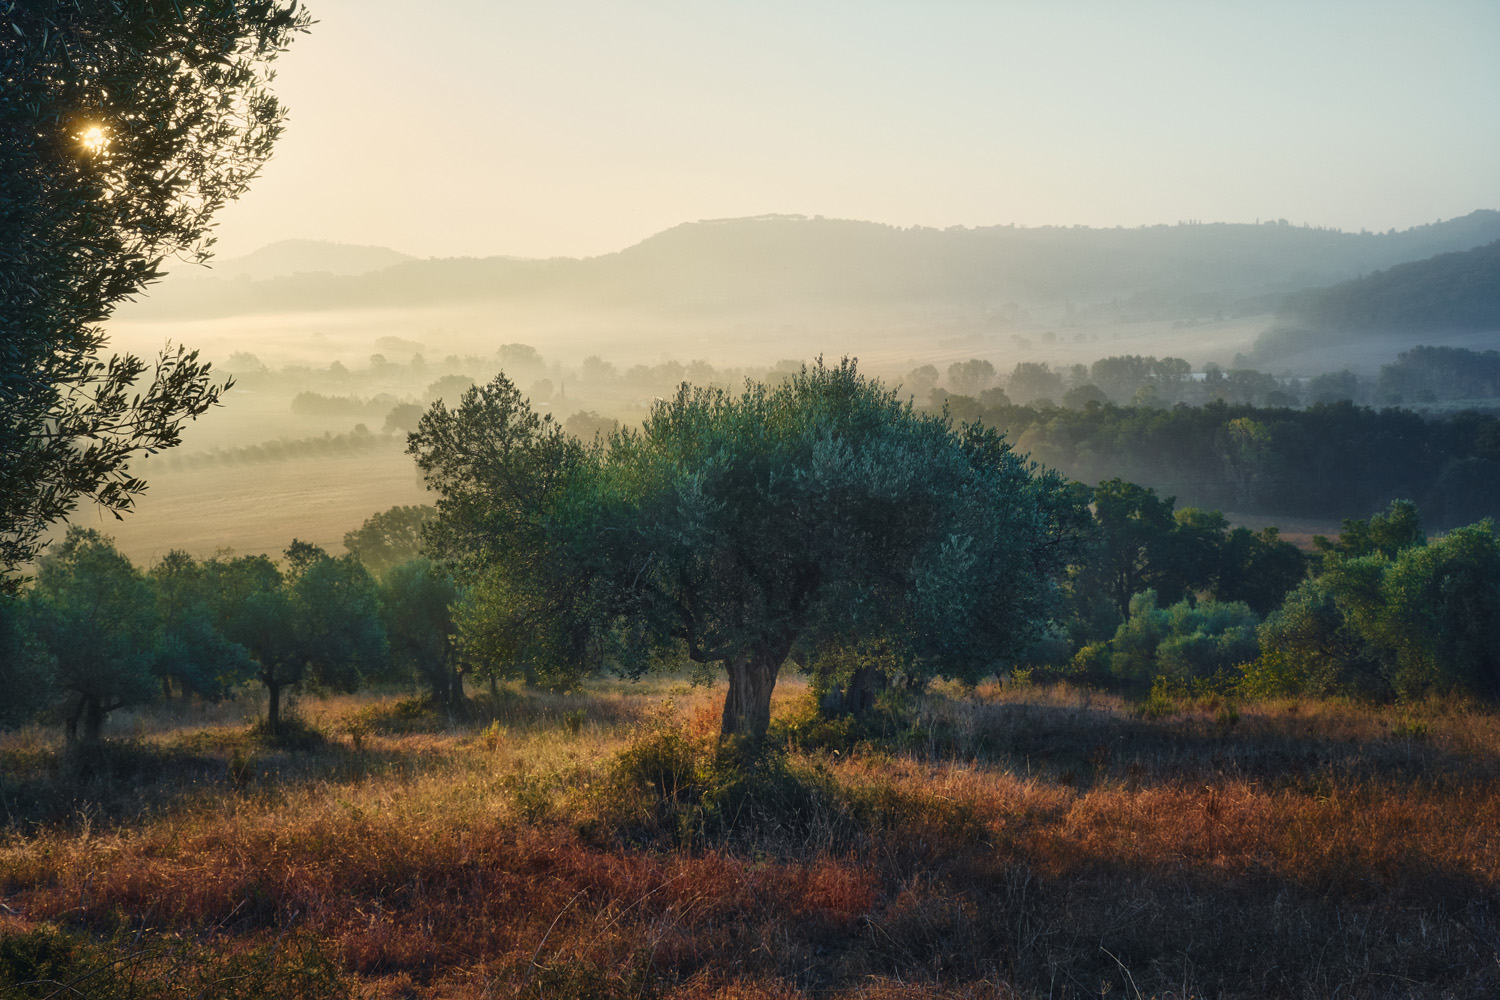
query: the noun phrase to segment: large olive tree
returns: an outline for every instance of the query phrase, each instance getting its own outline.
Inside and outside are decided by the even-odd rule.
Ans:
[[[130,355],[105,357],[103,323],[117,306],[158,278],[167,256],[207,259],[213,213],[243,192],[269,155],[283,124],[283,110],[268,90],[270,60],[311,22],[292,0],[18,0],[0,7],[0,574],[33,559],[48,528],[88,498],[117,513],[128,510],[145,485],[127,470],[132,457],[177,443],[182,423],[212,406],[223,386],[213,385],[208,365],[184,349],[166,349],[153,363]]]
[[[834,368],[819,363],[774,386],[751,384],[741,393],[686,386],[654,409],[642,428],[586,449],[534,414],[503,374],[487,387],[472,389],[454,410],[435,403],[411,438],[411,448],[440,498],[434,539],[504,595],[492,612],[512,620],[516,651],[563,667],[601,646],[626,673],[642,671],[655,654],[679,651],[700,663],[721,665],[729,677],[723,733],[764,735],[776,678],[788,657],[876,639],[928,673],[976,679],[1037,636],[1053,608],[1055,580],[1088,513],[1060,477],[1029,465],[994,431],[917,412],[847,360]]]

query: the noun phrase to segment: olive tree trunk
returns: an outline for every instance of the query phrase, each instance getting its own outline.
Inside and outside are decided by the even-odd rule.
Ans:
[[[873,665],[867,665],[857,668],[842,684],[831,680],[821,700],[821,706],[824,711],[834,716],[863,715],[874,708],[879,694],[887,688],[889,682],[885,673]]]
[[[280,734],[280,700],[282,684],[272,680],[268,680],[263,676],[262,680],[268,692],[268,710],[267,731],[270,735],[275,736]]]
[[[770,722],[770,703],[780,666],[785,657],[776,657],[764,651],[747,655],[740,655],[726,662],[729,684],[722,719],[722,737],[743,736],[759,739],[765,736]]]

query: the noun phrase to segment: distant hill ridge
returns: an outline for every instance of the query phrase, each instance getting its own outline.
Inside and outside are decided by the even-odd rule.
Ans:
[[[351,276],[372,272],[416,258],[389,248],[300,239],[287,239],[270,244],[241,257],[213,259],[208,270],[196,270],[184,272],[197,277],[262,280],[311,273]]]
[[[404,258],[368,273],[303,273],[249,282],[212,279],[164,283],[134,309],[136,315],[208,315],[381,306],[419,306],[478,300],[552,300],[572,306],[632,307],[650,311],[737,312],[777,304],[999,307],[1008,304],[1185,303],[1190,310],[1252,300],[1261,302],[1253,311],[1268,311],[1288,293],[1311,286],[1333,284],[1374,270],[1500,240],[1500,211],[1487,210],[1395,233],[1352,233],[1287,225],[1217,223],[1106,229],[1071,227],[902,228],[867,222],[783,215],[681,224],[615,253],[584,259],[457,258],[420,260]]]
[[[1500,240],[1468,250],[1440,254],[1424,260],[1400,264],[1331,287],[1307,290],[1291,297],[1283,311],[1285,319],[1316,328],[1344,331],[1357,330],[1400,332],[1429,329],[1500,330]]]

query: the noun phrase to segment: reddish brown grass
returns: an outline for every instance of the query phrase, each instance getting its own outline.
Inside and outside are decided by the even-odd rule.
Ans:
[[[1020,997],[1100,995],[1263,997],[1485,997],[1500,994],[1500,720],[1479,706],[1435,704],[1379,709],[1330,702],[1242,707],[1233,727],[1198,705],[1161,720],[1138,719],[1119,700],[1075,691],[982,688],[972,700],[939,692],[923,706],[905,751],[879,747],[791,762],[820,772],[837,800],[818,837],[799,844],[749,835],[674,851],[612,833],[609,767],[648,701],[613,689],[592,696],[589,724],[575,736],[559,724],[563,702],[533,703],[488,740],[479,723],[416,733],[370,734],[300,757],[232,743],[215,752],[252,755],[254,775],[237,783],[225,772],[194,792],[163,775],[136,775],[133,788],[153,809],[91,822],[86,801],[66,817],[29,827],[14,816],[0,851],[0,893],[10,927],[53,922],[105,931],[124,924],[260,941],[294,925],[318,939],[375,996]],[[707,740],[718,730],[713,692],[671,690],[683,731]],[[3,746],[18,766],[36,759],[36,735]],[[369,703],[324,705],[326,731]],[[59,794],[88,789],[53,776]]]

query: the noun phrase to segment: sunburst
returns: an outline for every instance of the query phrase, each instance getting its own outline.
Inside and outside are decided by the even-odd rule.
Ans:
[[[89,154],[97,154],[103,151],[109,145],[109,138],[105,129],[99,125],[89,125],[81,130],[78,135],[79,142]]]

